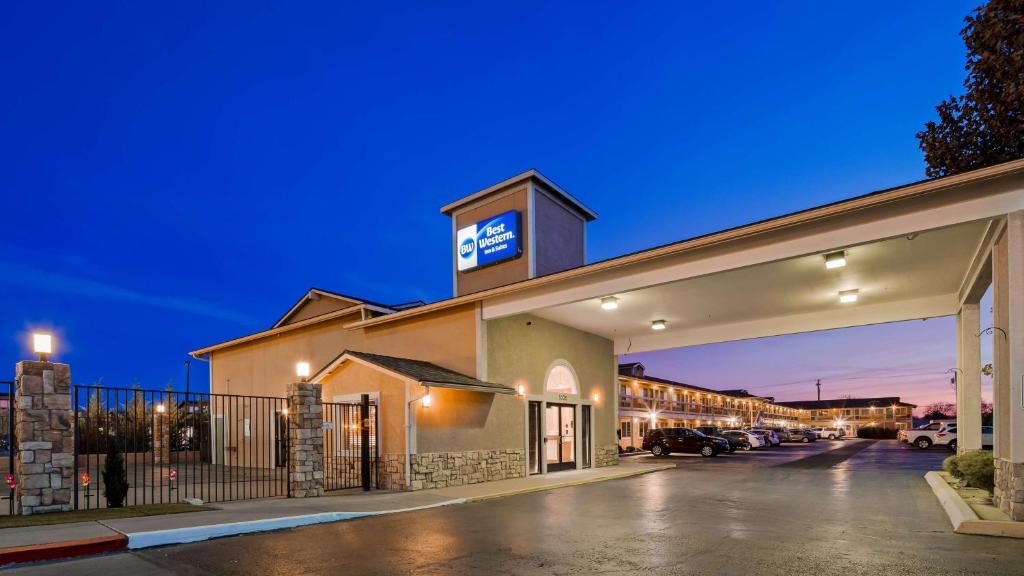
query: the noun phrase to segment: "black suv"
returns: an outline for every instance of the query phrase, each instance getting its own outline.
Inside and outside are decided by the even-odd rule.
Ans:
[[[649,430],[643,438],[642,449],[651,451],[654,456],[664,456],[673,452],[690,453],[698,453],[705,457],[717,456],[721,452],[729,452],[730,447],[728,441],[722,438],[706,436],[699,431],[687,428],[665,428]]]

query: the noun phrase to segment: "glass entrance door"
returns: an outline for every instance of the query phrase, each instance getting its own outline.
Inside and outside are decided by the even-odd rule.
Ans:
[[[575,468],[575,409],[574,405],[548,404],[546,408],[545,423],[545,435],[544,439],[545,449],[546,468],[548,472]]]

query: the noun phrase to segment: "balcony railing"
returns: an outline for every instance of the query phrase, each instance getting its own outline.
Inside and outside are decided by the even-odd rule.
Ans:
[[[713,405],[679,400],[659,399],[631,396],[620,396],[620,409],[630,409],[644,411],[699,414],[708,415],[742,416],[750,414],[749,409]]]

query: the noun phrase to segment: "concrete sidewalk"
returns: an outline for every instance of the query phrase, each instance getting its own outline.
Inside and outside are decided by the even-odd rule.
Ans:
[[[61,542],[75,543],[94,538],[122,535],[127,539],[127,548],[139,548],[199,541],[213,538],[297,527],[306,525],[423,509],[627,477],[672,468],[674,464],[643,464],[624,462],[618,466],[561,472],[553,474],[440,489],[411,492],[374,492],[348,491],[318,498],[302,499],[279,498],[220,503],[211,511],[120,519],[60,525],[5,529],[0,531],[0,554],[7,547],[47,546],[51,551],[54,544]]]

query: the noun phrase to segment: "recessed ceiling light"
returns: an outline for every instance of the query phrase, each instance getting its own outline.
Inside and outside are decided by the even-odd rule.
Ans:
[[[839,291],[839,299],[840,303],[852,303],[858,300],[858,289]]]
[[[651,326],[652,330],[662,330],[666,329],[667,325],[666,320],[656,320],[651,322]]]
[[[601,298],[601,308],[605,310],[612,310],[618,308],[618,298],[614,296],[608,296]]]
[[[827,269],[832,269],[842,267],[846,265],[846,259],[844,251],[830,253],[825,255],[825,264]]]

